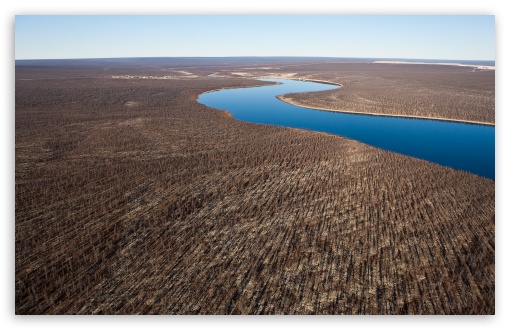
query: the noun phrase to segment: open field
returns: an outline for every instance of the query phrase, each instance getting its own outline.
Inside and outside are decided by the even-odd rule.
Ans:
[[[16,67],[15,163],[15,302],[16,314],[495,314],[495,181],[379,149],[340,137],[307,131],[238,122],[225,112],[210,109],[195,102],[200,93],[213,89],[259,85],[264,82],[234,77],[229,72],[265,72],[282,63],[256,63],[265,69],[234,63],[229,70],[218,63],[165,66],[163,61],[147,68],[136,63],[84,65],[29,65]],[[414,68],[415,82],[402,71],[415,66],[383,64],[370,66],[376,70],[363,70],[355,64],[324,64],[302,65],[294,63],[281,73],[340,82],[345,86],[339,91],[317,93],[327,104],[374,109],[363,97],[379,102],[388,101],[388,113],[400,103],[412,102],[414,92],[418,112],[437,94],[459,106],[456,114],[490,121],[490,109],[477,118],[469,104],[483,106],[493,104],[493,72],[469,72],[459,67],[460,88],[451,74]],[[300,102],[320,103],[318,96],[291,95]],[[477,102],[457,103],[459,89]],[[145,79],[132,77],[173,75],[175,79]]]

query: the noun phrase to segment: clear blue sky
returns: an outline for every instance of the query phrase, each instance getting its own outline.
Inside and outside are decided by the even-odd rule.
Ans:
[[[15,59],[137,57],[192,56],[316,56],[439,59],[474,60],[495,60],[495,16],[376,16],[303,16],[15,16]]]

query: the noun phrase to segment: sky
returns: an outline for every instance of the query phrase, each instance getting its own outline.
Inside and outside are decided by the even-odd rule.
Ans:
[[[491,15],[314,15],[295,15],[192,15],[156,16],[121,15],[115,16],[103,15],[59,16],[37,15],[15,15],[15,59],[109,58],[124,57],[235,56],[308,56],[468,60],[496,60],[495,16]]]

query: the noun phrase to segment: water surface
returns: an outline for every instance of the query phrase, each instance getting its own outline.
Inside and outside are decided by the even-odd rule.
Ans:
[[[489,178],[495,179],[495,128],[491,126],[469,124],[432,120],[378,116],[351,114],[314,110],[288,104],[278,100],[275,96],[289,93],[315,91],[321,91],[338,88],[339,86],[309,82],[280,79],[263,79],[266,81],[279,82],[281,85],[222,90],[201,94],[198,101],[210,107],[227,110],[237,119],[248,122],[306,129],[339,135],[383,149],[426,160]]]

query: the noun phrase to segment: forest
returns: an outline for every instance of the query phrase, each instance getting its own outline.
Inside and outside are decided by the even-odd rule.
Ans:
[[[357,63],[282,62],[221,64],[214,62],[176,63],[159,61],[15,63],[15,314],[495,314],[495,181],[370,146],[338,136],[296,129],[237,122],[228,112],[208,108],[196,102],[199,95],[209,90],[270,84],[253,78],[265,76],[287,76],[330,81],[342,84],[341,90],[288,96],[302,104],[370,112],[420,114],[458,119],[494,122],[494,72],[447,67]],[[169,79],[131,78],[146,76],[173,76]]]

